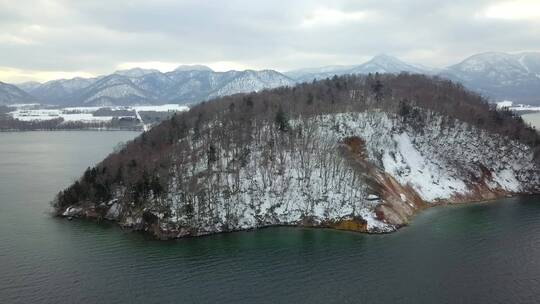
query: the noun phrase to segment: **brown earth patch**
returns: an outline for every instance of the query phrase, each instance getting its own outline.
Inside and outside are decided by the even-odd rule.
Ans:
[[[366,221],[360,217],[355,217],[351,219],[347,219],[335,222],[328,225],[331,228],[339,230],[343,230],[361,232],[367,232],[367,221]]]

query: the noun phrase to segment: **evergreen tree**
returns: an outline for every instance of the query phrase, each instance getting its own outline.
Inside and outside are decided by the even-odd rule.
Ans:
[[[289,121],[287,115],[283,110],[281,107],[280,107],[277,112],[275,118],[275,123],[276,123],[279,130],[283,132],[287,132],[290,128]]]
[[[383,98],[383,90],[384,86],[380,80],[378,78],[375,83],[371,86],[372,91],[375,96],[375,100],[378,102],[381,102]]]

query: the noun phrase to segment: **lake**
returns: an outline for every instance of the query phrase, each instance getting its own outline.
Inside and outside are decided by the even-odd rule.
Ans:
[[[97,224],[83,221],[54,218],[49,215],[49,203],[57,192],[68,185],[88,167],[103,158],[120,142],[133,138],[137,132],[59,132],[0,133],[0,303],[308,303],[538,303],[540,299],[540,197],[528,197],[499,200],[494,202],[432,208],[420,214],[411,225],[391,234],[371,235],[320,229],[273,228],[164,242],[152,240],[143,234],[123,231],[113,224]]]
[[[534,113],[530,113],[522,115],[521,116],[525,122],[530,124],[530,125],[534,127],[538,130],[540,130],[540,112],[532,112]]]

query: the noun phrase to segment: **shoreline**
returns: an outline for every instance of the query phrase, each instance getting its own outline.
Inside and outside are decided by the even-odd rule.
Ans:
[[[337,228],[327,224],[315,225],[309,225],[302,224],[302,220],[299,220],[298,224],[273,224],[247,228],[243,229],[237,229],[197,234],[186,234],[181,236],[169,237],[170,231],[160,231],[160,234],[156,233],[156,226],[152,225],[148,226],[145,222],[141,228],[136,228],[123,225],[117,220],[111,220],[111,219],[82,216],[68,216],[60,214],[56,211],[51,212],[53,217],[61,218],[68,221],[75,220],[88,221],[100,225],[104,222],[112,224],[119,228],[123,231],[143,234],[157,241],[173,241],[177,240],[212,236],[218,234],[224,234],[242,232],[254,232],[258,230],[271,228],[284,227],[308,229],[327,229],[336,231],[374,235],[383,235],[395,233],[405,227],[409,226],[419,214],[423,211],[438,207],[461,206],[484,203],[488,204],[495,201],[507,198],[530,197],[540,195],[540,193],[515,193],[483,200],[428,203],[422,208],[417,209],[406,224],[398,225],[394,225],[394,229],[389,231],[343,229]]]

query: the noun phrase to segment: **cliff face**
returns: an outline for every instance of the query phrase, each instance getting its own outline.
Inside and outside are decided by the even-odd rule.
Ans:
[[[165,195],[157,195],[151,191],[141,206],[128,199],[131,188],[119,184],[112,188],[112,199],[106,202],[83,201],[60,210],[64,216],[77,216],[115,220],[123,226],[150,231],[160,238],[175,238],[277,225],[294,225],[323,227],[376,233],[390,232],[408,223],[417,211],[434,204],[475,201],[517,194],[538,192],[540,188],[540,172],[533,159],[534,153],[530,147],[507,137],[487,132],[464,122],[426,110],[418,111],[414,117],[373,110],[361,112],[335,113],[288,119],[287,130],[276,128],[273,122],[260,121],[245,133],[250,139],[249,144],[241,145],[221,141],[211,142],[211,149],[193,136],[185,136],[166,152],[171,161]],[[204,125],[200,131],[220,129],[222,122],[217,120]]]

